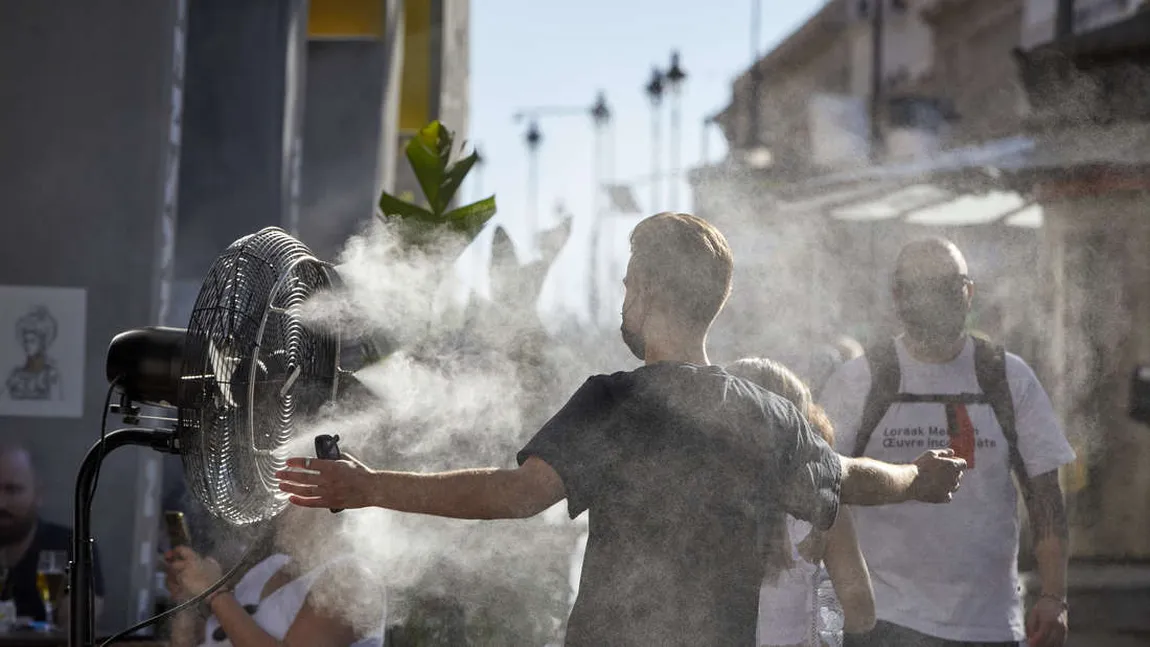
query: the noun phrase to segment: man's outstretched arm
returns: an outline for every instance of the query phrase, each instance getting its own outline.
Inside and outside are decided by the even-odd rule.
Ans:
[[[952,450],[932,450],[923,454],[912,464],[890,464],[867,458],[840,457],[842,468],[841,500],[843,504],[857,505],[881,505],[915,501],[934,503],[948,503],[957,488],[966,464],[964,460],[955,457]]]
[[[544,461],[531,456],[517,469],[486,468],[436,473],[409,473],[371,470],[354,458],[340,461],[294,458],[287,460],[288,469],[277,473],[281,490],[292,495],[289,500],[294,504],[306,507],[342,509],[347,508],[380,507],[397,511],[463,519],[506,519],[531,517],[565,498],[564,486],[558,474]]]

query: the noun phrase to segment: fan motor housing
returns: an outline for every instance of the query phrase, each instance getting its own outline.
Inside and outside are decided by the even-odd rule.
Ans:
[[[106,376],[109,381],[117,380],[129,398],[137,402],[173,406],[177,404],[177,395],[181,376],[186,330],[181,328],[161,327],[147,327],[125,331],[115,336],[109,346],[106,362]]]

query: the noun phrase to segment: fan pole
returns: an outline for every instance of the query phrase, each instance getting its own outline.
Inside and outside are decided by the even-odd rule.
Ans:
[[[146,446],[162,452],[177,453],[174,432],[141,428],[126,428],[109,433],[88,451],[77,475],[75,495],[72,558],[69,576],[69,602],[70,616],[68,646],[73,647],[93,647],[95,638],[92,587],[93,558],[91,528],[91,506],[94,493],[92,489],[95,478],[106,455],[117,448],[125,446]]]

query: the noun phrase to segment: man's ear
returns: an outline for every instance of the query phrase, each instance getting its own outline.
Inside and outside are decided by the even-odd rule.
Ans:
[[[969,310],[972,306],[976,290],[976,284],[972,281],[968,281],[964,287],[964,293],[967,309]]]

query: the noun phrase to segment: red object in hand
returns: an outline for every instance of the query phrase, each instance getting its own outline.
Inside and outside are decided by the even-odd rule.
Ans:
[[[957,429],[950,437],[950,447],[955,453],[956,457],[964,459],[967,464],[967,469],[973,469],[975,465],[976,435],[965,404],[954,404],[954,417]]]

